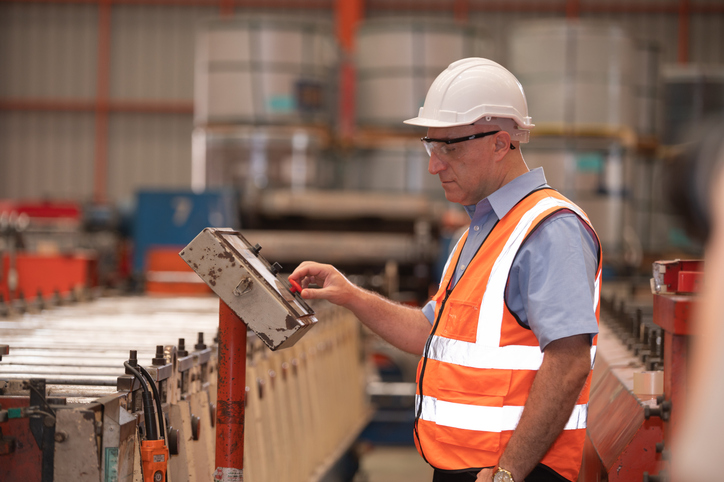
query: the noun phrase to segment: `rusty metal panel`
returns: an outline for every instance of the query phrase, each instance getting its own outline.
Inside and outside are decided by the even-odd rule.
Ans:
[[[55,446],[55,462],[54,479],[59,481],[70,480],[81,482],[96,482],[100,480],[99,453],[98,442],[96,432],[96,414],[93,410],[83,409],[65,409],[56,411]]]
[[[317,322],[314,312],[300,296],[289,291],[291,287],[286,281],[282,282],[276,276],[277,270],[259,254],[260,246],[257,250],[239,233],[227,228],[206,228],[185,248],[181,251],[180,256],[247,325],[271,350],[292,346],[308,330]]]

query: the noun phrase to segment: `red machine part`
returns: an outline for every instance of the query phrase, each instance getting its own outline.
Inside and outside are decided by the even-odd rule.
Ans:
[[[146,261],[146,292],[150,294],[177,295],[201,295],[212,294],[211,290],[184,261],[178,254],[182,247],[172,247],[155,246],[148,249]]]
[[[687,368],[689,337],[693,332],[692,314],[697,301],[696,293],[700,288],[704,267],[702,261],[677,261],[654,263],[654,276],[661,275],[666,283],[670,282],[677,294],[671,294],[667,292],[658,292],[653,294],[653,321],[664,330],[664,387],[665,399],[669,408],[668,419],[664,425],[663,442],[665,447],[670,447],[685,409],[688,370]]]
[[[11,481],[20,480],[28,482],[40,482],[42,477],[42,453],[33,436],[29,424],[29,418],[25,417],[8,420],[0,425],[1,437],[6,438],[14,437],[13,452],[0,454],[0,481]],[[29,398],[17,396],[0,396],[0,406],[4,409],[29,407]]]
[[[301,285],[297,282],[291,279],[289,279],[289,281],[292,287],[290,291],[293,293],[297,293],[295,292],[301,293],[302,289]]]
[[[656,261],[653,265],[653,269],[654,291],[659,294],[670,293],[694,293],[699,291],[703,273],[703,261],[699,260],[675,260],[671,261]]]
[[[52,201],[54,202],[44,201],[36,202],[25,202],[7,203],[3,204],[3,211],[15,212],[18,214],[27,214],[32,220],[39,219],[52,219],[56,220],[63,219],[79,222],[82,217],[82,208],[76,203],[72,202]]]
[[[0,292],[6,301],[17,299],[22,292],[26,300],[34,299],[39,293],[44,297],[48,297],[57,292],[64,295],[79,287],[89,287],[95,284],[94,269],[95,257],[91,255],[47,256],[20,253],[16,255],[13,263],[7,254],[2,257],[0,276]],[[14,290],[9,284],[9,277],[10,271],[13,265],[17,275],[17,285]]]
[[[600,480],[617,481],[626,481],[641,480],[644,472],[654,472],[662,456],[654,452],[655,444],[661,440],[663,431],[661,419],[655,418],[645,419],[643,407],[637,397],[623,386],[613,371],[607,369],[601,380],[592,389],[589,405],[587,435],[584,447],[584,462],[578,480],[587,482]]]
[[[214,474],[214,481],[231,482],[243,481],[244,422],[245,412],[246,379],[247,325],[220,299],[219,317],[218,380],[216,414],[216,470]]]

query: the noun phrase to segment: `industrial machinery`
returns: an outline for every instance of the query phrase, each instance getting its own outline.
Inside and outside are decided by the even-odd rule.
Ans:
[[[198,260],[187,256],[186,261],[215,263],[218,274],[229,273],[216,279],[221,302],[214,297],[155,297],[101,298],[89,303],[64,306],[6,319],[4,326],[0,368],[0,481],[163,481],[240,480],[267,481],[319,481],[350,446],[370,416],[365,394],[366,369],[360,341],[359,324],[350,313],[321,302],[310,307],[269,271],[273,265],[251,253],[251,246],[239,233],[229,230],[203,231],[198,242],[224,256],[204,258],[202,245],[190,243],[185,254],[200,253]],[[251,306],[230,302],[235,290],[269,320],[282,323],[283,333],[259,323]],[[232,308],[240,309],[260,336],[251,335]],[[291,311],[278,318],[275,304]],[[164,344],[171,334],[179,335],[178,343]],[[192,348],[185,343],[192,336],[198,339]],[[237,278],[233,285],[223,281],[226,276]],[[238,280],[248,277],[247,286]]]
[[[687,381],[687,349],[690,333],[690,314],[695,303],[703,269],[701,261],[655,261],[651,283],[652,296],[634,296],[631,290],[610,291],[601,299],[602,311],[596,363],[592,379],[584,460],[579,481],[633,481],[658,482],[666,480],[672,436],[684,410]]]

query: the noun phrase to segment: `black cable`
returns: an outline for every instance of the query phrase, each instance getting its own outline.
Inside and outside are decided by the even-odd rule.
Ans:
[[[146,429],[146,440],[158,440],[158,436],[154,419],[154,407],[152,397],[145,380],[141,374],[127,361],[123,364],[139,381],[143,390],[143,395],[142,399],[144,412],[144,418]]]
[[[28,388],[36,393],[40,398],[42,402],[46,407],[52,416],[55,417],[55,411],[51,408],[46,399],[45,394],[41,393],[32,383],[28,382],[24,383]]]
[[[156,404],[157,415],[158,425],[158,431],[160,439],[165,439],[165,430],[164,426],[162,406],[159,393],[154,380],[152,378],[147,370],[142,366],[138,364],[138,368],[143,375],[148,381],[152,389]]]

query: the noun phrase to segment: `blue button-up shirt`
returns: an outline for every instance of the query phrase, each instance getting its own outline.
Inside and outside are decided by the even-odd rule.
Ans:
[[[595,294],[595,281],[598,265],[598,243],[588,226],[573,213],[564,211],[544,220],[520,248],[513,263],[505,296],[508,307],[527,326],[532,329],[540,343],[541,351],[550,341],[580,334],[590,334],[593,338],[598,332],[598,324],[592,308]],[[517,203],[533,190],[547,186],[543,168],[538,168],[518,177],[475,205],[464,206],[471,219],[467,240],[463,248],[453,280],[453,286],[458,281],[497,221],[507,214]],[[435,301],[429,301],[422,310],[430,322],[434,324]]]

